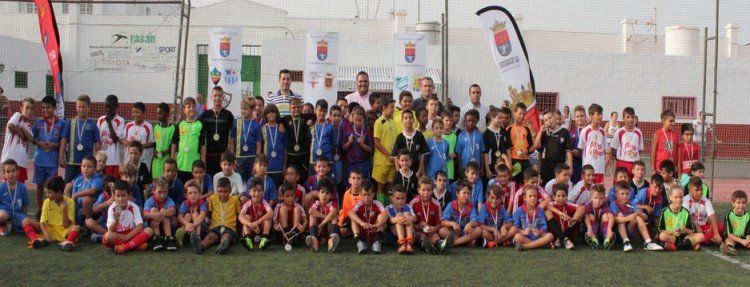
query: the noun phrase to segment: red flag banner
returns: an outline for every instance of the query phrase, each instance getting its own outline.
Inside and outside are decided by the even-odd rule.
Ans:
[[[539,131],[539,112],[536,107],[535,88],[533,76],[530,68],[527,51],[522,36],[514,18],[508,10],[499,6],[488,6],[475,13],[479,16],[480,27],[487,35],[492,53],[513,103],[524,103],[527,107],[526,122],[531,124],[535,129]]]
[[[64,115],[64,106],[63,85],[62,74],[63,66],[60,49],[59,33],[52,5],[50,0],[34,0],[37,11],[39,22],[42,43],[49,61],[53,80],[55,98],[57,103],[56,114],[62,118]]]

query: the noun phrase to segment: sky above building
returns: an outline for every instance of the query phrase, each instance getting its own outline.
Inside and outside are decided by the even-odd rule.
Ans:
[[[550,0],[507,0],[503,1],[466,0],[449,2],[449,25],[460,27],[478,27],[477,20],[474,14],[477,10],[489,5],[496,5],[500,3],[516,15],[524,15],[523,25],[525,29],[595,33],[620,33],[621,29],[620,21],[625,18],[636,18],[641,24],[648,20],[657,22],[656,31],[659,35],[664,33],[664,28],[673,25],[684,25],[714,28],[714,0],[693,0],[689,1],[657,0],[607,1],[596,0],[572,1]],[[422,21],[439,21],[444,10],[444,1],[440,0],[278,0],[255,0],[253,1],[289,12],[289,17],[308,18],[330,18],[353,19],[359,14],[359,19],[390,19],[392,11],[404,11],[408,13],[408,23],[416,23],[419,13]],[[723,28],[726,24],[732,22],[740,25],[740,43],[750,40],[750,1],[742,0],[721,1],[720,34],[724,33]],[[223,1],[221,0],[193,0],[194,5],[201,6]],[[635,32],[639,34],[653,33],[644,26],[636,27]],[[421,8],[418,14],[418,3]]]

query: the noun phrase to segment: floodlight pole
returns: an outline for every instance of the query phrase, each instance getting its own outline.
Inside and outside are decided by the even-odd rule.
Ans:
[[[711,149],[710,148],[711,155],[711,179],[710,190],[714,191],[715,173],[716,147],[716,129],[717,117],[716,119],[718,93],[717,89],[718,77],[718,57],[719,35],[719,0],[715,0],[715,32],[713,36],[709,37],[708,34],[708,28],[704,26],[704,35],[703,80],[702,103],[702,112],[707,116],[712,116],[711,143],[710,141]],[[708,41],[715,41],[714,50],[713,77],[713,104],[711,113],[706,113],[707,90],[708,50]],[[701,122],[702,128],[702,132],[701,147],[703,148],[706,144],[706,125],[705,120]],[[713,192],[712,192],[708,197],[713,198]]]

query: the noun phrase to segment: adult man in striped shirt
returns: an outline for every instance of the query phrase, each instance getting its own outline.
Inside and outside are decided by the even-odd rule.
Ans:
[[[291,115],[290,102],[291,98],[301,98],[301,96],[297,95],[292,92],[290,88],[292,80],[290,71],[286,69],[279,70],[278,80],[280,88],[277,92],[268,96],[268,103],[276,105],[280,113],[280,117]]]

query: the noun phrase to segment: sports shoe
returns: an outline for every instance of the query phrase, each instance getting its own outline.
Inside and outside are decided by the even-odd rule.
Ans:
[[[653,242],[650,242],[645,244],[644,249],[648,251],[660,251],[664,249],[663,247]]]
[[[398,254],[405,255],[406,255],[406,244],[401,244],[397,250]]]
[[[488,248],[492,248],[496,247],[496,245],[494,241],[491,241],[487,242],[485,247]]]
[[[264,237],[261,237],[258,243],[258,248],[261,250],[263,250],[267,248],[268,246],[268,238]]]
[[[47,243],[46,241],[40,238],[36,238],[31,244],[34,249],[39,249],[47,245],[46,243]]]
[[[567,238],[566,237],[563,241],[563,242],[565,249],[569,250],[573,250],[575,246],[574,245],[572,241]]]
[[[175,240],[175,243],[178,248],[182,248],[184,244],[185,231],[184,228],[181,227],[177,229],[174,236]]]
[[[125,251],[125,246],[122,244],[121,244],[114,247],[113,250],[116,255],[120,255],[124,254],[126,250]]]
[[[229,248],[230,244],[230,240],[226,238],[225,238],[223,239],[222,239],[219,245],[216,249],[215,254],[220,255],[225,253]]]
[[[201,240],[199,235],[197,233],[193,232],[194,233],[190,233],[190,241],[193,251],[197,254],[201,254],[202,252]]]
[[[555,241],[554,241],[552,249],[557,248],[559,248],[563,247],[561,242],[560,239],[555,239]]]
[[[156,235],[155,234],[152,240],[153,241],[153,245],[152,250],[156,252],[164,250],[164,238],[160,236]]]
[[[144,243],[140,245],[135,249],[138,251],[144,251],[148,249],[148,244],[146,243]]]
[[[609,250],[614,243],[614,240],[610,238],[605,238],[602,246],[604,250]]]
[[[332,234],[330,237],[331,242],[328,249],[328,252],[331,253],[335,252],[336,249],[340,242],[340,236],[337,234]]]
[[[364,241],[360,240],[357,243],[357,253],[359,254],[363,254],[367,253],[368,249],[366,244]]]
[[[409,255],[413,254],[413,248],[411,243],[407,243],[405,244],[406,248],[406,254]]]
[[[517,251],[523,251],[524,249],[522,244],[521,243],[516,241],[515,243],[515,247]]]
[[[422,239],[421,246],[428,254],[438,254],[439,252],[438,248],[431,242],[429,240],[427,237],[423,237]]]
[[[7,224],[4,224],[0,225],[0,236],[6,236],[10,235],[10,229],[8,225]]]
[[[737,251],[736,250],[733,246],[723,243],[720,245],[720,249],[721,253],[731,256],[735,256],[737,255]]]
[[[64,242],[59,245],[59,249],[61,250],[71,252],[69,251],[74,251],[75,247],[75,246],[73,243],[69,242]]]
[[[305,240],[308,247],[310,247],[312,251],[317,252],[319,248],[319,243],[316,237],[311,235],[307,235]]]
[[[177,251],[178,249],[178,247],[176,245],[175,238],[173,237],[168,237],[164,240],[166,240],[166,250],[172,252]]]
[[[447,253],[448,249],[451,249],[449,248],[453,247],[453,242],[455,235],[454,231],[451,231],[447,237],[443,241],[440,247],[440,253],[443,254]]]
[[[633,248],[630,242],[628,241],[627,241],[623,243],[623,251],[625,252],[629,252],[633,250]]]
[[[91,239],[90,240],[92,244],[100,244],[103,239],[103,235],[102,235],[95,233],[91,235]]]
[[[584,237],[585,242],[593,249],[596,250],[600,249],[600,246],[597,238],[591,236],[587,234]],[[605,239],[605,244],[607,244],[607,240],[610,240],[608,239],[609,238]],[[611,247],[611,243],[610,241],[610,245]]]
[[[374,253],[378,254],[382,253],[381,244],[382,243],[378,240],[375,240],[373,244],[372,245],[371,249],[373,252]]]

